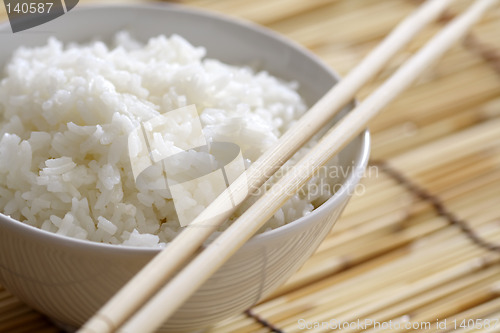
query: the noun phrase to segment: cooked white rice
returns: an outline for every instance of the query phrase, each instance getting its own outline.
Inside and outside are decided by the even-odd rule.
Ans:
[[[124,33],[119,33],[115,41],[116,47],[108,48],[102,41],[88,45],[64,45],[56,39],[50,39],[47,45],[39,48],[22,48],[16,51],[6,68],[5,77],[0,84],[0,212],[38,228],[67,236],[99,242],[137,246],[164,246],[181,230],[169,191],[138,189],[132,174],[127,145],[128,134],[142,122],[174,109],[195,103],[200,115],[204,133],[208,141],[229,141],[239,145],[248,165],[279,139],[282,134],[307,108],[297,91],[296,84],[283,82],[264,72],[255,72],[248,68],[233,67],[211,59],[204,59],[205,49],[191,45],[180,36],[153,38],[144,46]],[[331,194],[327,189],[314,194],[307,191],[293,197],[267,224],[262,230],[279,227],[312,211],[313,205]]]

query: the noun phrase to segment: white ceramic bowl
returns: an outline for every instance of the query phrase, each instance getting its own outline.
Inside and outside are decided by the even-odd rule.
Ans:
[[[22,33],[11,34],[9,24],[0,25],[0,66],[3,66],[17,47],[43,45],[51,34],[66,42],[73,41],[82,42],[97,38],[108,40],[118,31],[126,29],[135,37],[144,41],[156,35],[178,33],[193,44],[206,47],[209,56],[232,64],[255,64],[277,76],[300,83],[300,91],[310,106],[338,81],[337,75],[316,57],[302,48],[270,31],[249,23],[237,21],[214,14],[172,5],[142,5],[138,6],[78,7],[69,13],[53,21]],[[26,303],[59,323],[75,327],[82,325],[96,310],[149,260],[156,254],[159,250],[106,245],[67,238],[31,227],[0,214],[0,283]],[[365,132],[340,153],[341,166],[351,170],[342,187],[334,196],[312,213],[281,228],[256,236],[245,245],[162,327],[163,331],[181,332],[201,329],[250,307],[283,283],[307,260],[330,230],[348,201],[366,166],[369,154],[369,133]]]

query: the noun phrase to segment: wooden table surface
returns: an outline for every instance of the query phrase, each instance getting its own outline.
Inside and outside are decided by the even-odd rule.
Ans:
[[[314,324],[332,323],[377,322],[375,326],[354,325],[341,331],[406,332],[405,324],[410,323],[417,331],[500,332],[500,322],[495,329],[495,319],[500,319],[500,251],[494,244],[500,244],[500,7],[499,4],[436,66],[427,70],[417,84],[397,99],[370,126],[373,136],[372,163],[363,183],[366,192],[354,197],[340,220],[312,258],[275,294],[246,312],[218,324],[209,332],[267,332],[330,331],[328,327],[314,328]],[[421,1],[407,0],[258,0],[251,1],[222,0],[184,0],[177,3],[220,12],[256,22],[283,34],[310,49],[341,74],[345,74],[403,18],[418,6]],[[48,320],[19,302],[0,286],[0,332],[58,332]],[[403,52],[392,60],[388,69],[359,93],[358,98],[363,99],[431,36],[472,1],[459,1],[437,22],[427,29]],[[0,5],[0,18],[5,19],[5,8]]]

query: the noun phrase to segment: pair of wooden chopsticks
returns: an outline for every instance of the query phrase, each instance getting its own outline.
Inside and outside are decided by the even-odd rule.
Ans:
[[[297,192],[310,178],[314,173],[359,134],[379,111],[413,83],[417,77],[459,39],[464,36],[467,31],[497,0],[478,0],[466,12],[449,24],[367,99],[335,125],[307,155],[288,173],[282,178],[223,233],[216,240],[216,245],[210,245],[190,262],[186,263],[203,243],[232,212],[220,215],[222,206],[229,198],[229,191],[225,192],[218,198],[142,270],[95,315],[80,331],[85,333],[118,332],[132,333],[153,331],[165,321],[275,213],[293,193]],[[248,169],[246,173],[232,184],[232,193],[246,193],[249,189],[257,189],[344,106],[351,101],[358,90],[378,73],[394,54],[407,45],[420,30],[438,17],[453,0],[429,0],[404,21],[344,79],[334,87],[318,102],[283,136],[275,147],[266,153]],[[184,269],[172,278],[173,273],[185,265]]]

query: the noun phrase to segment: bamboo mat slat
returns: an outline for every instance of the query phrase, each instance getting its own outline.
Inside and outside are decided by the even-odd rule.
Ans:
[[[280,289],[245,313],[223,321],[209,329],[210,333],[237,332],[301,332],[300,319],[311,324],[336,320],[340,323],[368,319],[380,322],[430,324],[412,330],[423,332],[499,332],[500,328],[453,327],[453,323],[479,319],[500,319],[500,251],[491,251],[473,242],[470,237],[479,236],[483,242],[500,243],[500,38],[500,6],[496,6],[470,33],[468,37],[452,49],[436,67],[429,69],[417,83],[394,102],[370,126],[373,138],[372,162],[361,184],[362,193],[356,194],[333,230],[306,264]],[[421,0],[258,0],[245,2],[234,0],[183,0],[178,2],[243,18],[265,25],[295,40],[313,51],[341,74],[345,74],[387,34],[394,25],[414,9]],[[41,315],[28,308],[0,287],[0,332],[58,332],[57,328]],[[439,21],[428,28],[372,82],[360,92],[359,99],[365,97],[458,12],[462,11],[471,1],[458,0]],[[369,326],[345,328],[342,332],[405,332],[410,330]],[[460,223],[466,223],[469,235],[459,228]],[[306,330],[312,332],[326,332],[326,327]],[[5,9],[0,5],[0,17],[5,19]],[[441,327],[446,319],[447,328]]]

